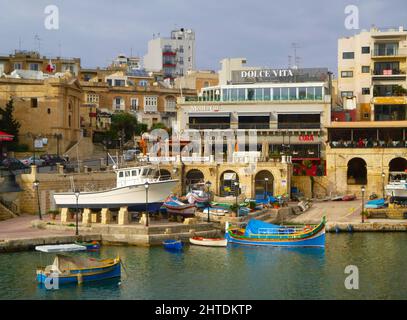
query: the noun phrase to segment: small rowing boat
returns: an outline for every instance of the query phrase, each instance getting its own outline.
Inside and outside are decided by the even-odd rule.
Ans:
[[[86,250],[89,251],[96,251],[100,249],[100,243],[97,241],[91,241],[89,242],[75,242],[75,244],[80,245],[86,247]]]
[[[57,280],[57,284],[75,283],[80,284],[84,282],[107,279],[121,276],[121,258],[97,260],[99,259],[88,258],[79,256],[72,257],[74,256],[57,255],[54,260],[53,264],[45,267],[41,267],[37,269],[37,280],[39,283],[46,284],[51,282],[55,284]]]
[[[196,209],[196,208],[195,204],[187,204],[180,201],[177,197],[173,196],[171,196],[166,199],[163,205],[166,209],[169,214],[173,214],[185,216],[194,216]]]
[[[50,253],[57,252],[67,252],[80,251],[84,251],[88,249],[85,246],[81,245],[74,243],[76,244],[69,244],[49,245],[45,245],[37,246],[36,245],[35,250],[42,252]]]
[[[203,246],[218,247],[226,247],[227,245],[227,240],[224,238],[210,238],[198,237],[194,237],[189,239],[190,243],[197,245]]]
[[[181,240],[175,240],[169,239],[171,240],[164,240],[163,243],[164,248],[170,250],[182,250],[183,248],[183,244]]]

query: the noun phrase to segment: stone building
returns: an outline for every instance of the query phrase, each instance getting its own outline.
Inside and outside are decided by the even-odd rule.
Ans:
[[[217,73],[213,71],[201,70],[191,70],[186,72],[188,73],[181,77],[176,78],[174,84],[175,87],[182,90],[187,89],[192,89],[196,90],[197,94],[201,93],[202,88],[215,86],[219,84],[219,77]]]
[[[32,151],[35,139],[40,138],[44,143],[43,147],[37,151],[59,154],[63,154],[66,150],[77,142],[81,136],[79,112],[82,100],[82,89],[78,80],[68,73],[60,77],[55,77],[43,78],[39,71],[30,71],[28,72],[22,72],[21,76],[28,75],[24,78],[0,78],[0,105],[4,107],[9,99],[13,99],[14,105],[14,118],[20,122],[21,126],[19,134],[19,140],[20,144],[27,144]]]

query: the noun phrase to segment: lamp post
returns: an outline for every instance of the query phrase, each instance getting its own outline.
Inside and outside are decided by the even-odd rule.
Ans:
[[[383,199],[385,198],[385,188],[384,184],[385,174],[383,171],[381,175],[382,177],[382,185]]]
[[[148,197],[149,183],[147,180],[144,185],[145,186],[146,194],[146,203],[145,207],[146,215],[146,225],[148,228],[149,224],[149,220],[148,215],[149,215],[148,210]]]
[[[39,219],[42,220],[41,210],[40,206],[39,189],[39,181],[36,179],[33,183],[33,185],[36,190],[37,197],[38,209]]]
[[[265,184],[264,193],[264,199],[268,199],[268,193],[267,195],[268,189],[267,191],[268,187],[268,183],[269,179],[270,178],[266,177],[264,179]]]
[[[78,208],[78,201],[80,193],[80,192],[77,188],[74,192],[74,194],[76,198],[76,233],[75,233],[77,237],[79,235],[78,222],[79,219],[78,218],[79,211]]]
[[[364,223],[364,200],[365,186],[363,186],[361,187],[362,197],[362,223]]]
[[[207,188],[208,200],[208,204],[207,209],[208,213],[207,220],[208,224],[210,221],[210,212],[209,207],[210,195],[209,190],[210,192],[211,182],[208,180],[205,184]]]
[[[239,183],[236,179],[234,182],[235,189],[236,201],[236,208],[237,218],[239,215],[238,199],[238,189]]]

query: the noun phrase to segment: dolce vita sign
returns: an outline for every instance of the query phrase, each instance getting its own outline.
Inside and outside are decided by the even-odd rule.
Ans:
[[[268,70],[248,70],[240,71],[241,73],[241,78],[258,78],[284,77],[293,76],[293,71],[290,69],[272,69]]]

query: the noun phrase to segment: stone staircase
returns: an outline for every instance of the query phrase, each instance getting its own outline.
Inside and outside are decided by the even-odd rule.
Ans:
[[[3,204],[0,201],[0,221],[1,221],[5,220],[10,219],[18,216],[14,213]]]

